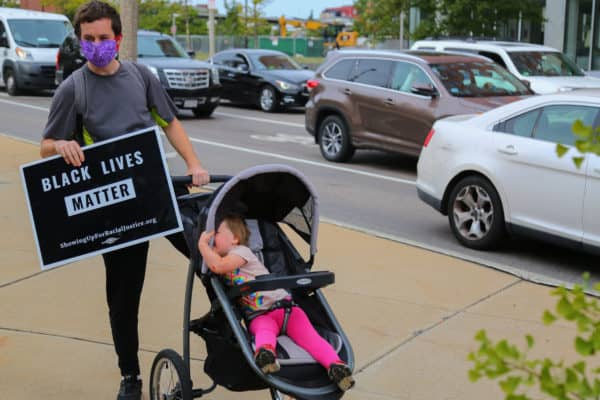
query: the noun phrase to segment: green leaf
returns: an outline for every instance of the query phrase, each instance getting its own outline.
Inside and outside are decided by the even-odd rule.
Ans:
[[[557,304],[556,309],[557,312],[563,317],[568,320],[572,320],[573,318],[574,310],[571,303],[569,301],[566,297],[562,297]]]
[[[573,157],[573,161],[578,169],[582,167],[581,166],[584,160],[584,157]]]
[[[580,152],[583,153],[590,152],[593,145],[593,144],[588,141],[582,140],[577,140],[575,144],[576,149]]]
[[[587,341],[580,337],[577,337],[575,341],[575,347],[577,352],[582,355],[587,356],[593,354],[593,347],[591,343]]]
[[[545,310],[543,316],[543,320],[544,324],[549,325],[556,321],[557,318],[550,312],[547,310]]]
[[[559,144],[556,145],[556,152],[559,158],[564,156],[569,150],[569,147],[563,145],[559,143]]]
[[[473,369],[471,370],[469,370],[469,379],[471,382],[475,382],[479,380],[481,377],[482,376],[480,372]]]
[[[480,330],[476,333],[475,338],[475,340],[482,342],[487,340],[487,336],[485,330]]]
[[[580,361],[573,365],[573,368],[581,374],[583,375],[585,373],[586,363],[585,361]]]
[[[534,344],[534,339],[530,334],[526,335],[527,346],[528,348],[532,348]]]
[[[592,137],[593,131],[592,127],[590,126],[585,125],[581,120],[577,120],[573,123],[572,128],[572,132],[576,135],[584,139],[588,139]]]
[[[522,378],[520,377],[508,377],[508,378],[504,380],[499,382],[500,386],[504,392],[504,393],[508,395],[513,394],[521,382]]]

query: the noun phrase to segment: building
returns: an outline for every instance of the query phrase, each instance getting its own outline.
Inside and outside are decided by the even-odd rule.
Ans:
[[[546,27],[544,34],[544,44],[561,50],[585,70],[600,70],[600,0],[547,0],[545,9]]]
[[[53,6],[45,6],[42,4],[42,0],[21,0],[19,1],[20,5],[20,8],[25,9],[35,10],[38,11],[55,12],[57,11],[55,7]]]

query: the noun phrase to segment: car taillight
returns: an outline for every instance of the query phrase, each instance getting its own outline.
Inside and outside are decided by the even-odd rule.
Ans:
[[[60,55],[60,51],[58,51],[56,55],[56,62],[55,67],[57,71],[59,68]]]
[[[423,145],[423,147],[427,147],[431,139],[435,132],[434,129],[431,129],[425,139]]]
[[[306,84],[309,91],[315,88],[319,85],[319,82],[320,81],[311,79],[312,80],[308,80]]]

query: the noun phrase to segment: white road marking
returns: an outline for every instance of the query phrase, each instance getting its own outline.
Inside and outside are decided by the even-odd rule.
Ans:
[[[253,139],[264,141],[283,143],[293,143],[310,146],[314,146],[314,138],[307,135],[292,135],[284,133],[277,133],[273,135],[249,135]]]
[[[286,156],[279,154],[262,151],[216,142],[199,139],[190,136],[190,141],[207,145],[243,152],[251,154],[265,156],[282,160],[303,164],[364,176],[399,183],[411,185],[415,185],[416,181],[405,179],[363,171],[331,164],[312,161],[299,158]],[[218,113],[228,117],[275,123],[279,123],[284,125],[299,126],[305,126],[300,124],[294,124],[259,118],[240,116],[234,114],[224,113]],[[24,107],[47,112],[49,109],[17,102],[0,99],[0,103],[5,103]]]
[[[280,121],[264,118],[253,117],[230,113],[216,112],[215,111],[214,115],[224,116],[226,117],[240,119],[253,121],[267,123],[282,125],[288,126],[292,127],[305,128],[305,124],[294,123],[290,122]]]

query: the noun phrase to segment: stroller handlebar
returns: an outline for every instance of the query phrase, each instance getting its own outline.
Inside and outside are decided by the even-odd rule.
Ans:
[[[185,176],[171,176],[171,181],[175,184],[188,185],[192,184],[192,175],[187,175]],[[209,175],[209,183],[221,183],[226,182],[233,177],[229,175]]]

